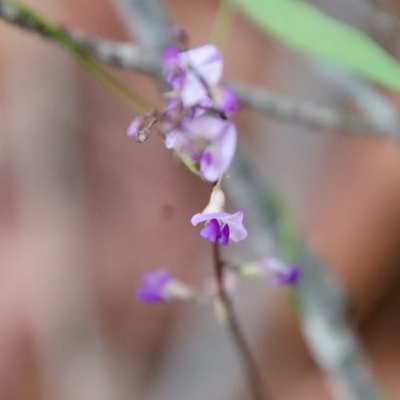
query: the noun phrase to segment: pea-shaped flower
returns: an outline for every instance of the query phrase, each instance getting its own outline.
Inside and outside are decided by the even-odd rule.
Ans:
[[[146,274],[143,278],[144,282],[144,286],[139,289],[137,293],[139,299],[145,302],[150,303],[165,302],[177,300],[184,301],[193,299],[194,293],[187,285],[177,280],[166,270],[161,270]]]
[[[243,225],[243,212],[240,211],[233,214],[224,212],[206,213],[200,213],[196,214],[192,217],[191,222],[194,226],[202,222],[206,222],[204,228],[201,230],[200,235],[214,243],[218,242],[226,247],[230,240],[237,242],[244,240],[247,236],[247,231]]]
[[[223,68],[223,61],[221,53],[217,47],[211,44],[210,44],[186,51],[181,52],[175,47],[169,47],[165,52],[163,57],[164,71],[164,77],[166,81],[174,90],[178,92],[185,108],[194,106],[209,96],[207,88],[217,85],[221,79]]]
[[[207,180],[211,182],[216,182],[228,169],[233,159],[235,153],[237,141],[237,133],[235,125],[230,121],[224,120],[208,115],[203,115],[196,118],[185,118],[178,129],[174,130],[166,136],[166,148],[173,148],[187,165],[193,170],[197,172]]]

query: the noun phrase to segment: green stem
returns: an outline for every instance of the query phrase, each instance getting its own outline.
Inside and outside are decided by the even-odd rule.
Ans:
[[[67,32],[63,29],[51,23],[34,11],[24,5],[11,0],[12,1],[1,1],[4,5],[8,4],[15,9],[18,13],[20,24],[29,24],[34,31],[53,40],[58,43],[74,56],[77,61],[83,66],[83,68],[103,84],[121,99],[126,104],[136,112],[141,113],[151,111],[153,108],[145,99],[126,87],[123,83],[92,59],[79,44],[75,43]]]
[[[89,57],[85,55],[74,54],[75,57],[82,66],[88,72],[103,84],[126,104],[136,112],[142,114],[153,110],[154,109],[147,101],[143,99],[134,92],[126,87],[121,81],[116,78],[105,69],[99,65]]]
[[[222,48],[226,42],[234,19],[236,15],[236,6],[229,0],[221,0],[221,1],[211,32],[210,37],[210,41],[220,48]]]

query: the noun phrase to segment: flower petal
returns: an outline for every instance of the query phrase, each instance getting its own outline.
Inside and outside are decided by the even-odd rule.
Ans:
[[[169,69],[172,68],[178,68],[181,66],[181,62],[179,50],[176,46],[169,46],[164,51],[162,59],[164,67]]]
[[[171,79],[171,86],[176,89],[180,89],[180,97],[184,106],[187,107],[191,107],[195,105],[204,101],[204,99],[208,98],[208,94],[206,89],[203,84],[193,72],[189,72],[185,74],[184,80],[181,78],[175,78],[173,82]]]
[[[292,285],[296,284],[299,279],[301,275],[301,272],[299,268],[295,266],[290,265],[286,265],[286,268],[283,269],[277,273],[275,278],[274,280],[274,284],[279,286],[286,285]]]
[[[237,134],[235,126],[232,122],[206,115],[204,115],[197,118],[185,121],[184,129],[187,133],[187,137],[195,141],[208,140],[210,143],[206,150],[211,156],[212,162],[207,164],[201,164],[202,177],[211,182],[217,181],[228,169],[233,159],[235,153],[237,141]]]
[[[211,219],[209,223],[200,231],[200,235],[204,238],[210,240],[211,242],[216,243],[219,237],[220,233],[220,227],[219,223],[217,219]]]
[[[230,114],[234,113],[238,109],[239,105],[239,101],[237,96],[233,89],[229,86],[217,86],[212,89],[212,94],[215,106],[219,110],[225,113]]]
[[[220,236],[220,240],[219,241],[222,245],[227,246],[229,242],[230,230],[229,225],[227,224],[225,224],[222,229],[221,232]]]
[[[128,127],[127,134],[127,136],[136,138],[139,131],[142,129],[143,125],[143,119],[139,117],[140,118],[135,118]]]
[[[191,220],[192,225],[195,226],[200,223],[206,221],[208,221],[212,219],[225,219],[225,218],[230,216],[231,214],[224,212],[219,212],[217,213],[198,213],[193,216]]]
[[[180,58],[182,62],[190,65],[205,81],[208,85],[212,86],[217,84],[221,78],[223,69],[223,60],[222,55],[218,48],[215,45],[209,44],[180,53]]]
[[[161,270],[152,273],[146,274],[143,279],[144,281],[144,286],[138,290],[137,294],[139,298],[143,301],[151,303],[154,302],[161,302],[166,300],[165,295],[165,288],[168,283],[173,279],[171,275],[165,270]]]
[[[234,214],[229,214],[229,216],[224,218],[223,219],[224,222],[229,225],[230,233],[230,239],[235,242],[239,242],[244,240],[247,236],[247,231],[243,225],[243,216],[244,216],[243,212],[240,211]]]
[[[137,293],[137,297],[142,301],[148,303],[160,302],[164,301],[164,298],[159,294],[145,287],[143,288],[138,289]]]

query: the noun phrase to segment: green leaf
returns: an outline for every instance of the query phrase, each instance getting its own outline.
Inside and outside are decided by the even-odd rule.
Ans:
[[[397,60],[364,34],[356,29],[346,25],[324,14],[314,7],[300,0],[234,0],[247,15],[261,28],[286,44],[299,50],[335,62],[348,69],[364,77],[390,88],[400,89],[400,65]]]

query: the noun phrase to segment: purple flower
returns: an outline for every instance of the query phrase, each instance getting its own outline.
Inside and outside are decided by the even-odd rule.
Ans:
[[[226,114],[232,114],[238,110],[239,104],[239,100],[236,94],[233,89],[229,86],[216,86],[212,88],[212,95],[215,107],[220,111]]]
[[[140,288],[137,293],[140,299],[145,302],[151,303],[158,302],[162,302],[167,300],[165,295],[166,293],[165,289],[168,283],[173,280],[172,276],[165,270],[161,270],[156,272],[146,274],[143,279],[145,284],[144,287]]]
[[[225,246],[228,245],[229,241],[239,242],[243,240],[247,237],[247,231],[243,225],[243,212],[238,212],[234,214],[223,212],[216,212],[214,213],[199,213],[194,215],[191,220],[191,223],[195,226],[199,223],[206,222],[205,227],[201,230],[200,235],[214,243],[218,242]]]
[[[188,300],[193,297],[193,293],[191,289],[182,283],[174,279],[170,273],[165,270],[160,270],[155,272],[146,274],[143,279],[144,281],[144,286],[138,290],[137,294],[139,299],[148,303],[165,302],[173,300]]]
[[[207,180],[211,182],[216,182],[228,169],[233,159],[235,153],[237,141],[237,134],[235,125],[231,122],[207,115],[203,115],[196,118],[185,118],[182,122],[179,128],[174,130],[167,135],[166,140],[166,147],[175,149],[184,162],[193,170],[198,172]]]
[[[264,267],[274,274],[273,284],[277,286],[289,285],[293,285],[297,283],[301,275],[301,271],[298,267],[294,265],[288,264],[277,258],[272,257],[268,257],[261,260]]]
[[[164,77],[167,83],[171,86],[173,90],[177,91],[185,107],[189,107],[194,106],[205,98],[210,97],[207,88],[208,87],[217,85],[222,75],[223,65],[222,55],[216,46],[209,44],[180,53],[176,47],[169,47],[165,52],[163,57],[164,71]]]

